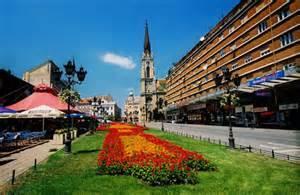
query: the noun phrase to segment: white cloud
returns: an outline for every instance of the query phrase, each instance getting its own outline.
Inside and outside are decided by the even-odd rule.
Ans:
[[[101,60],[106,63],[112,64],[113,65],[118,66],[125,69],[131,69],[135,68],[136,64],[133,61],[131,57],[127,57],[118,55],[110,52],[108,52],[101,56]]]

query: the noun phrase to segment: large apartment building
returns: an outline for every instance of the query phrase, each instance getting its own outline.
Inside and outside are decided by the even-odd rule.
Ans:
[[[249,125],[300,128],[300,123],[298,119],[300,115],[299,107],[300,101],[300,84],[299,63],[300,47],[299,43],[300,33],[299,29],[300,23],[299,11],[300,1],[292,0],[241,0],[213,29],[204,36],[200,40],[182,59],[171,67],[168,73],[166,99],[168,103],[167,116],[170,120],[193,123],[218,124],[226,124],[226,110],[220,107],[218,99],[225,91],[224,86],[216,87],[214,80],[216,73],[222,75],[223,68],[228,68],[233,75],[238,74],[241,79],[241,84],[235,91],[240,97],[240,107],[235,107],[236,125]]]

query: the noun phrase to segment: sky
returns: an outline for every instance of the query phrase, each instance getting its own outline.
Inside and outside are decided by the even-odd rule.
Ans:
[[[155,70],[157,78],[164,77],[172,64],[180,60],[200,39],[204,35],[241,0],[107,0],[0,0],[0,68],[10,69],[15,76],[22,77],[24,72],[50,59],[61,67],[70,59],[74,57],[77,65],[81,65],[88,70],[87,76],[85,81],[77,87],[82,97],[109,94],[118,102],[119,106],[123,108],[125,100],[130,90],[134,91],[135,95],[139,95],[140,63],[143,50],[145,21],[148,21],[151,46],[154,57]]]

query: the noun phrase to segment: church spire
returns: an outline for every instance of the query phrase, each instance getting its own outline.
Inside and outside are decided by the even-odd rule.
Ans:
[[[144,47],[144,51],[145,55],[146,53],[151,54],[151,47],[149,38],[148,25],[147,20],[146,22],[145,28],[145,32]]]

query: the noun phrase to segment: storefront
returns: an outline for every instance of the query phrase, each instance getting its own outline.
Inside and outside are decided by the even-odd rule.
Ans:
[[[206,103],[199,103],[197,104],[192,104],[187,106],[187,109],[188,123],[195,124],[208,124],[208,115]]]
[[[249,97],[252,97],[253,112],[247,112],[245,104],[243,104],[240,108],[236,108],[236,115],[239,120],[237,121],[237,125],[245,126],[253,124],[255,127],[279,128],[300,129],[300,124],[299,120],[300,114],[299,110],[300,100],[300,75],[297,68],[291,67],[285,70],[280,70],[274,73],[270,74],[257,78],[248,81],[247,86],[242,86],[240,91],[248,91]]]

